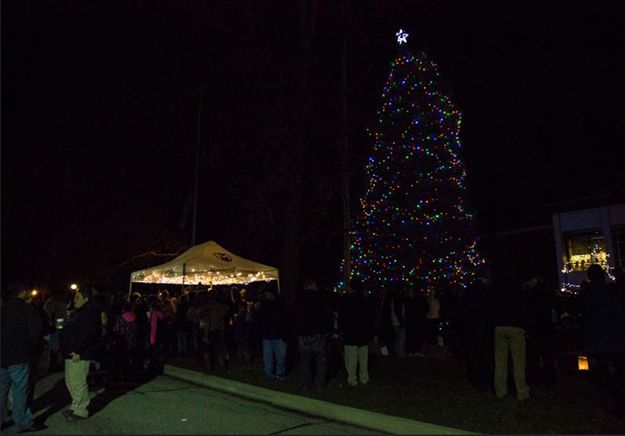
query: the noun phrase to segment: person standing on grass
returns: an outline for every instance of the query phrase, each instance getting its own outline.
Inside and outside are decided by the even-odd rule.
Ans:
[[[253,329],[252,330],[253,323],[252,304],[243,298],[237,302],[237,312],[234,316],[233,327],[233,337],[236,344],[238,364],[245,367],[249,367],[251,364],[251,345]]]
[[[492,295],[490,313],[495,329],[495,369],[494,384],[497,397],[502,398],[506,396],[508,391],[507,383],[508,355],[512,355],[515,382],[518,400],[522,401],[530,398],[530,390],[526,382],[526,327],[528,316],[528,297],[516,280],[514,267],[507,264],[495,265],[493,272]]]
[[[474,282],[468,286],[463,298],[464,326],[467,343],[466,353],[468,378],[474,387],[479,390],[492,390],[494,367],[494,347],[493,342],[494,332],[488,311],[490,298],[491,269],[486,263],[478,267]]]
[[[25,285],[14,283],[8,286],[8,300],[1,309],[1,367],[0,371],[1,387],[0,423],[4,425],[8,418],[8,403],[9,389],[13,391],[13,404],[12,408],[13,420],[20,433],[42,430],[46,427],[34,423],[32,413],[28,405],[30,371],[36,372],[37,368],[31,368],[31,362],[40,338],[43,327],[41,319],[35,308],[26,303],[29,294]]]
[[[528,367],[528,377],[530,381],[541,382],[547,386],[552,386],[556,380],[556,371],[553,351],[554,335],[552,319],[552,312],[554,296],[553,287],[549,285],[541,275],[535,274],[524,284],[530,295],[530,314],[528,326],[528,349],[527,353]]]
[[[208,342],[207,344],[209,352],[207,356],[208,371],[212,371],[217,363],[222,369],[227,369],[229,360],[229,355],[226,343],[225,334],[230,308],[228,304],[229,299],[226,293],[220,290],[214,290],[209,298],[209,301],[206,307],[206,313],[208,320]]]
[[[406,358],[406,334],[405,317],[406,309],[404,299],[403,291],[398,288],[393,288],[392,292],[390,295],[390,314],[394,335],[394,352],[397,358]]]
[[[374,316],[373,309],[365,298],[362,283],[355,279],[350,282],[348,291],[339,304],[339,334],[344,344],[344,355],[345,365],[348,376],[347,381],[350,386],[367,385],[369,381],[368,364],[369,344],[373,336],[374,324]]]
[[[292,314],[294,331],[298,338],[302,371],[302,385],[306,390],[312,387],[319,388],[324,387],[326,382],[326,342],[332,330],[333,324],[333,317],[330,296],[324,291],[320,291],[315,280],[309,278],[304,281],[302,290],[294,302]],[[315,374],[313,379],[313,360],[315,367]]]
[[[422,333],[426,318],[427,310],[427,303],[422,297],[420,293],[418,293],[411,287],[407,286],[403,288],[404,295],[405,311],[406,345],[406,350],[409,357],[423,357],[422,348]]]
[[[69,321],[62,331],[61,336],[60,349],[65,359],[65,382],[72,399],[71,407],[63,413],[68,421],[76,421],[88,418],[89,414],[87,408],[90,402],[87,380],[91,361],[95,359],[100,348],[100,339],[102,331],[102,306],[93,300],[94,288],[87,288],[75,291],[74,300],[74,310]]]
[[[428,337],[429,341],[428,342],[433,345],[437,343],[437,338],[439,335],[440,313],[441,309],[441,304],[437,296],[437,291],[431,290],[427,300],[428,306],[428,311],[426,315],[427,321]]]
[[[339,304],[342,299],[339,293],[332,293],[329,288],[324,289],[330,296],[332,311],[332,330],[327,341],[327,374],[326,378],[328,381],[333,379],[344,366],[344,358],[343,354],[344,348],[342,341],[339,334],[338,328]]]
[[[617,266],[613,271],[614,280],[613,284],[616,294],[618,300],[622,311],[625,312],[625,273],[621,267]]]
[[[265,376],[267,380],[271,380],[276,379],[281,381],[285,379],[286,365],[287,339],[287,307],[285,302],[277,294],[277,290],[267,287],[263,290],[264,296],[264,301],[260,304],[259,311],[259,325],[262,339],[264,368]],[[275,370],[274,369],[274,356],[276,361]]]
[[[189,345],[188,345],[190,333],[190,323],[187,319],[187,315],[190,307],[188,295],[181,295],[178,304],[176,312],[175,323],[174,323],[177,339],[177,352],[179,357],[186,358],[188,353]]]
[[[174,325],[176,314],[176,301],[174,297],[171,297],[168,290],[164,289],[159,293],[161,301],[160,301],[164,316],[165,316],[163,324],[164,329],[162,349],[164,353],[170,353],[176,354],[177,350],[176,344],[177,338]]]
[[[612,362],[617,380],[623,378],[624,374],[625,346],[625,316],[619,302],[613,285],[605,283],[605,272],[599,264],[592,264],[587,271],[587,275],[590,282],[581,293],[583,316],[582,320],[583,342],[583,352],[596,357],[597,367],[596,375],[598,383],[603,387],[608,387],[616,385],[610,380],[609,363]]]
[[[389,354],[389,350],[392,350],[395,337],[391,315],[392,308],[391,307],[392,295],[393,295],[392,291],[387,288],[382,288],[377,295],[379,300],[376,306],[376,322],[377,332],[381,341],[380,354],[387,357]]]
[[[160,374],[161,370],[160,360],[162,348],[165,341],[166,328],[165,325],[165,316],[163,307],[158,299],[153,299],[150,305],[150,328],[147,370],[153,375]]]
[[[207,363],[206,358],[209,352],[207,343],[209,334],[208,327],[208,313],[207,313],[209,297],[207,291],[198,291],[193,293],[186,319],[190,322],[191,330],[191,338],[195,348],[197,363]]]

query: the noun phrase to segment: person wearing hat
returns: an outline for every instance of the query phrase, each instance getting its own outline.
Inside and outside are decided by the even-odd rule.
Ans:
[[[41,318],[34,307],[26,303],[28,291],[25,285],[15,283],[8,286],[8,300],[1,309],[1,344],[2,348],[0,376],[1,380],[1,404],[0,419],[4,426],[9,411],[7,406],[9,390],[13,390],[13,420],[18,429],[18,433],[32,432],[42,430],[47,427],[34,423],[32,412],[28,406],[30,363],[35,352],[43,327]]]

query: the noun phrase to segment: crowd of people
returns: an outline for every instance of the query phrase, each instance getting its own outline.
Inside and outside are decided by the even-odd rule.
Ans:
[[[20,431],[38,431],[28,406],[34,390],[34,375],[46,349],[47,370],[53,372],[63,368],[72,404],[63,414],[71,422],[89,417],[88,378],[103,373],[111,380],[126,381],[146,380],[162,373],[164,356],[197,359],[210,371],[235,369],[250,368],[255,359],[262,359],[265,377],[270,383],[284,381],[290,372],[288,354],[300,364],[302,389],[323,389],[329,381],[345,371],[348,386],[365,386],[370,382],[369,358],[372,354],[403,359],[423,357],[427,347],[450,346],[476,389],[491,390],[501,399],[508,394],[508,359],[512,356],[516,397],[523,402],[531,397],[526,376],[534,383],[555,384],[556,368],[554,357],[554,286],[539,276],[520,277],[511,265],[495,264],[478,268],[475,282],[461,292],[451,289],[435,291],[418,286],[399,285],[383,291],[366,292],[362,282],[354,279],[342,294],[320,288],[311,278],[288,300],[273,287],[264,283],[253,296],[242,286],[201,289],[185,288],[172,293],[165,289],[146,295],[138,293],[105,295],[90,287],[71,292],[55,291],[45,300],[33,299],[24,285],[12,284],[2,308],[2,423],[7,419],[7,396],[12,388],[12,419]],[[583,316],[583,351],[597,358],[597,373],[602,383],[608,383],[611,376],[622,377],[625,352],[625,317],[622,306],[622,286],[607,283],[602,268],[595,264],[588,269],[589,283],[585,286],[580,299]]]

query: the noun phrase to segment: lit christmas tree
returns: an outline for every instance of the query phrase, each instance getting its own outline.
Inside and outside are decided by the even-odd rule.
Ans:
[[[436,64],[428,59],[424,53],[415,56],[406,50],[392,62],[389,76],[382,93],[382,101],[377,128],[368,132],[374,142],[373,152],[366,166],[368,184],[352,234],[352,255],[351,276],[360,278],[373,289],[383,289],[398,283],[414,284],[423,283],[430,289],[467,286],[473,276],[475,266],[481,262],[476,251],[476,234],[475,217],[467,208],[466,170],[459,154],[461,147],[460,135],[461,113],[451,99],[442,93],[438,83],[439,75]]]

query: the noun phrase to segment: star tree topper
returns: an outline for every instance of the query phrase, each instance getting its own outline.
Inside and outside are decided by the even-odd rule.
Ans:
[[[407,37],[410,35],[406,32],[402,30],[404,29],[400,29],[396,34],[397,38],[397,42],[398,42],[400,46],[401,44],[406,43],[407,45]]]

